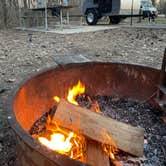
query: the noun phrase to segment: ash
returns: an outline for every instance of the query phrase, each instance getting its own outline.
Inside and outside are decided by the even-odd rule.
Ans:
[[[130,124],[134,126],[141,127],[145,129],[144,140],[144,156],[140,158],[133,157],[123,153],[124,152],[118,152],[120,153],[116,156],[118,160],[122,161],[123,165],[126,166],[165,166],[166,164],[166,123],[164,123],[161,119],[160,112],[147,103],[140,103],[140,101],[133,100],[124,98],[113,97],[103,96],[97,96],[93,97],[94,96],[91,97],[92,101],[98,101],[100,109],[104,115],[125,123]],[[84,106],[85,107],[90,108],[92,103],[90,104],[86,95],[82,95],[77,98],[77,102],[78,101],[80,106]]]

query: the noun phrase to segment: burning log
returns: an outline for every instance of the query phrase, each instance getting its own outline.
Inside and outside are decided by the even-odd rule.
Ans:
[[[93,140],[95,140],[104,144],[116,146],[115,145],[114,141],[116,142],[117,148],[124,151],[136,156],[142,156],[143,154],[144,134],[144,130],[141,128],[134,127],[130,125],[120,122],[111,118],[106,117],[94,112],[92,112],[88,109],[73,105],[62,99],[61,99],[53,118],[60,126],[67,128],[78,133],[80,133]],[[106,137],[106,133],[110,134],[109,135],[110,137]],[[110,138],[111,137],[113,140],[110,140]]]

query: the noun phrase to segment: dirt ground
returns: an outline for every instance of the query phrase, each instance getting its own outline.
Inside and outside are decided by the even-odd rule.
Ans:
[[[15,151],[15,142],[13,134],[7,122],[5,106],[12,89],[17,86],[19,82],[25,78],[30,74],[41,69],[55,65],[54,57],[57,55],[77,55],[81,54],[93,60],[99,60],[107,62],[109,61],[116,62],[140,64],[156,68],[160,68],[165,47],[166,47],[166,30],[144,29],[126,29],[115,29],[95,32],[69,35],[64,35],[49,33],[40,33],[36,32],[31,35],[29,32],[25,32],[13,30],[0,30],[0,165],[7,166],[13,166],[16,160]]]

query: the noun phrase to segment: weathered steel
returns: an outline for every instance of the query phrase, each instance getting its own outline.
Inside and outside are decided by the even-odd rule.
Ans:
[[[164,56],[163,57],[161,71],[160,76],[160,80],[159,84],[161,85],[165,85],[166,83],[166,76],[165,72],[166,68],[166,50],[165,48]]]
[[[65,97],[67,92],[68,88],[75,84],[80,80],[86,85],[86,93],[93,95],[116,95],[120,97],[124,97],[136,99],[141,100],[146,100],[150,96],[157,90],[157,86],[160,74],[160,71],[156,69],[140,66],[125,64],[106,63],[94,62],[89,62],[87,63],[62,65],[55,68],[48,69],[29,77],[29,79],[25,81],[13,92],[13,96],[9,102],[8,115],[9,121],[11,126],[15,132],[17,137],[18,157],[19,164],[22,166],[54,166],[85,166],[85,164],[78,161],[72,160],[67,157],[61,155],[57,153],[53,156],[51,152],[47,152],[43,146],[42,146],[28,134],[28,132],[34,122],[42,115],[50,109],[54,105],[53,96],[56,95],[60,97]]]
[[[163,55],[162,65],[160,73],[160,76],[158,84],[158,88],[156,98],[154,99],[156,107],[158,107],[158,109],[160,109],[164,111],[166,110],[166,50],[165,48],[164,57]]]

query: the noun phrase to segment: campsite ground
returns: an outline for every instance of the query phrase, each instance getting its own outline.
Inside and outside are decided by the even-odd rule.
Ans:
[[[160,68],[165,47],[166,47],[166,30],[158,29],[140,29],[120,28],[115,29],[86,33],[64,35],[49,33],[44,33],[36,32],[32,33],[32,39],[28,32],[12,30],[0,30],[0,165],[7,166],[13,166],[16,160],[15,153],[15,139],[7,122],[5,106],[7,102],[12,89],[18,85],[18,83],[32,73],[51,66],[55,65],[54,57],[58,55],[64,56],[65,55],[77,55],[81,54],[92,60],[98,60],[106,62],[115,62],[130,63],[149,66],[149,67]]]

